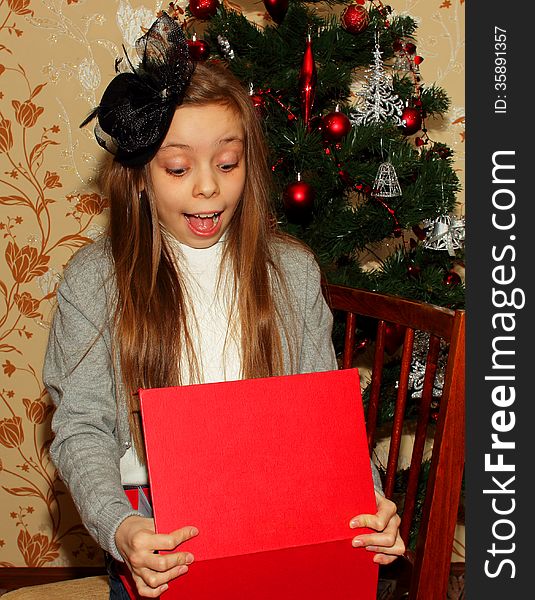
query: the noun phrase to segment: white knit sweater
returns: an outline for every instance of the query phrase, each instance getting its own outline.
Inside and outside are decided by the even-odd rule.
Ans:
[[[168,238],[185,280],[190,302],[188,314],[188,328],[192,335],[195,352],[199,362],[201,382],[206,383],[235,380],[239,379],[241,363],[239,345],[229,329],[229,282],[225,276],[218,282],[221,259],[224,244],[222,240],[208,249],[195,249]],[[148,481],[146,467],[139,463],[133,444],[120,460],[121,478],[123,485],[146,485]],[[181,377],[184,384],[200,382],[190,381],[190,373],[183,370]]]

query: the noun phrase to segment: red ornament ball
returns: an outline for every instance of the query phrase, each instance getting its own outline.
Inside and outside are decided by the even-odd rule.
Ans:
[[[410,54],[415,54],[416,50],[416,45],[410,42],[405,44],[405,51]]]
[[[266,9],[269,14],[275,23],[281,24],[285,16],[288,9],[289,4],[289,0],[263,0]]]
[[[410,279],[416,279],[420,276],[421,272],[421,268],[414,264],[412,263],[407,266],[407,273]]]
[[[309,217],[313,209],[315,193],[314,188],[306,182],[299,179],[287,185],[283,193],[283,202],[286,213],[289,220],[298,222],[304,220]]]
[[[335,111],[324,116],[322,120],[322,127],[321,131],[324,138],[332,142],[338,142],[345,137],[351,128],[351,123],[348,117],[343,112]]]
[[[385,342],[384,346],[387,353],[391,356],[395,354],[403,343],[406,327],[397,323],[393,323],[387,322],[385,329]]]
[[[357,5],[349,5],[343,12],[341,16],[342,25],[350,34],[357,34],[362,32],[369,26],[369,13],[363,6]]]
[[[210,49],[207,43],[203,40],[191,39],[192,40],[187,40],[189,51],[190,56],[193,61],[203,61],[208,58],[210,53]]]
[[[219,4],[218,0],[190,0],[189,5],[189,9],[192,15],[197,18],[203,20],[207,20],[214,16],[217,10]]]
[[[453,271],[449,271],[445,276],[443,280],[443,284],[451,287],[457,285],[461,283],[461,278],[457,273]]]
[[[323,120],[321,116],[316,115],[312,117],[311,116],[309,123],[310,129],[316,131],[321,132],[323,127]]]
[[[422,119],[421,112],[419,109],[412,107],[405,107],[402,112],[401,118],[402,122],[402,130],[405,135],[411,135],[415,133],[420,130],[422,123]]]
[[[367,351],[370,346],[371,343],[369,338],[365,338],[358,340],[355,344],[354,350],[359,353]]]

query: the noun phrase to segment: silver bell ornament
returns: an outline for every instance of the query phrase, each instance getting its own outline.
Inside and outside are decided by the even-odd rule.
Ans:
[[[389,198],[401,196],[402,192],[395,169],[391,162],[385,162],[380,164],[376,178],[374,182],[372,195],[381,198]]]

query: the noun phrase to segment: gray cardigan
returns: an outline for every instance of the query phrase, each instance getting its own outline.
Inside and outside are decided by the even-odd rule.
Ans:
[[[51,330],[44,364],[43,379],[56,408],[52,423],[55,436],[50,449],[51,457],[68,487],[85,526],[101,547],[122,561],[115,544],[115,532],[124,519],[134,514],[122,488],[119,465],[120,459],[130,445],[130,435],[124,394],[120,382],[115,381],[115,374],[121,372],[113,364],[110,320],[114,304],[115,290],[112,262],[107,238],[102,239],[78,251],[66,268],[57,295],[58,303]],[[274,253],[287,280],[290,303],[294,312],[299,336],[295,368],[291,369],[286,343],[284,341],[286,371],[302,373],[338,369],[331,341],[332,315],[322,296],[319,269],[312,255],[303,248],[277,242]],[[374,471],[376,487],[381,486]]]

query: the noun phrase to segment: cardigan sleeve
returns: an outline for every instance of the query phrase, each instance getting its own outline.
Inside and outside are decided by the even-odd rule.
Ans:
[[[55,435],[50,450],[51,457],[70,492],[84,525],[101,547],[118,559],[122,560],[115,544],[115,530],[125,518],[138,512],[133,510],[122,489],[119,463],[122,452],[117,437],[117,411],[109,333],[106,328],[107,300],[97,263],[75,259],[75,264],[67,268],[57,294],[57,307],[49,336],[43,372],[43,380],[56,407],[52,422],[52,428]]]
[[[306,268],[307,272],[303,332],[299,373],[314,372],[339,369],[332,341],[333,316],[323,297],[320,283],[321,279],[319,267],[311,254],[307,253],[307,259]]]

